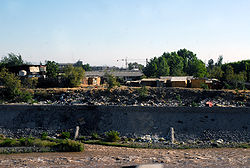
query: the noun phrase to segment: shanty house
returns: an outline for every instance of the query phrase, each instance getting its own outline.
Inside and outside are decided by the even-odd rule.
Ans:
[[[32,77],[45,78],[46,70],[46,66],[44,65],[22,65],[18,66],[8,67],[8,70],[13,73],[21,77]]]
[[[167,87],[190,87],[191,79],[194,77],[192,76],[163,76],[161,77],[160,78],[160,79],[164,79]]]
[[[130,71],[127,70],[123,71],[86,71],[85,74],[85,81],[87,80],[89,81],[84,83],[88,84],[93,82],[90,81],[96,81],[97,85],[99,85],[103,83],[105,75],[105,73],[107,73],[111,74],[116,77],[120,79],[120,80],[125,82],[130,81],[138,80],[142,77],[143,73],[140,71]]]

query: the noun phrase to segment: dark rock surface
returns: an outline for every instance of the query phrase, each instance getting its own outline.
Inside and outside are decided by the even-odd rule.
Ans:
[[[250,99],[248,92],[243,92],[239,93],[233,91],[213,90],[190,89],[178,88],[151,88],[147,89],[147,93],[142,94],[139,88],[117,88],[110,91],[105,89],[92,89],[84,90],[80,89],[76,90],[70,90],[63,92],[58,92],[52,91],[44,93],[36,91],[35,98],[39,104],[57,104],[70,105],[74,104],[93,105],[105,105],[128,106],[167,106],[174,107],[183,106],[202,107],[206,106],[206,102],[212,102],[212,104],[216,106],[231,107],[240,107],[249,106]]]

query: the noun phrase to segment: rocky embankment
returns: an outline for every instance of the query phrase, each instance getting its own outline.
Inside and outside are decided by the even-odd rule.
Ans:
[[[65,90],[61,89],[41,90],[35,90],[34,97],[37,104],[55,104],[72,105],[76,104],[91,105],[134,106],[157,106],[155,107],[167,106],[172,107],[183,106],[202,107],[208,105],[212,106],[231,107],[241,107],[250,106],[250,91],[236,91],[214,90],[191,89],[177,88],[149,88],[145,89],[139,88],[127,88],[117,88],[109,90],[105,89],[69,89]]]

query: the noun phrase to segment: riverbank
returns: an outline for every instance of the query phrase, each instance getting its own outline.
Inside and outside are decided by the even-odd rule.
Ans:
[[[182,106],[193,107],[202,107],[207,106],[207,101],[211,106],[228,107],[243,107],[250,106],[250,94],[249,90],[206,90],[202,89],[180,88],[158,88],[150,87],[142,88],[126,87],[122,87],[114,88],[110,90],[103,88],[62,88],[40,89],[35,89],[30,91],[34,94],[34,99],[33,104],[43,104],[66,105],[94,105],[117,106],[143,106],[166,107],[178,107]]]
[[[84,152],[68,153],[30,153],[22,154],[0,155],[0,166],[5,167],[75,167],[116,167],[136,165],[141,164],[145,164],[160,163],[169,168],[177,167],[182,168],[191,167],[189,168],[198,167],[211,167],[215,168],[224,167],[250,167],[250,149],[241,149],[243,148],[235,149],[227,148],[195,149],[176,150],[162,149],[145,149],[117,147],[94,145],[90,145],[86,144]]]

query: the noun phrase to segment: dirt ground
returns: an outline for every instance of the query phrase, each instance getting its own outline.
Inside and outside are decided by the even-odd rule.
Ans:
[[[244,168],[250,167],[250,149],[245,149],[237,148],[239,149],[227,148],[201,149],[170,150],[164,149],[138,149],[118,147],[113,147],[94,145],[87,145],[86,143],[84,152],[76,153],[34,153],[18,154],[0,155],[0,167],[118,167],[135,165],[142,164],[162,163],[166,167],[181,167],[179,168],[189,167],[246,167]]]

